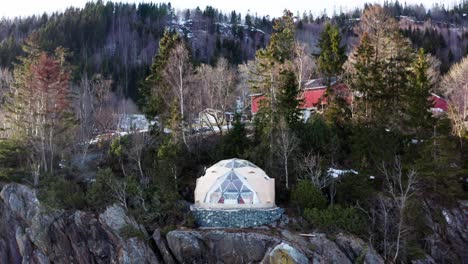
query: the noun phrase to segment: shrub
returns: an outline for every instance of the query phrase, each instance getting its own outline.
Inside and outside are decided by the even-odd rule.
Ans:
[[[68,180],[60,176],[58,177],[49,176],[43,179],[39,191],[39,199],[45,204],[50,207],[58,209],[83,209],[86,204],[86,200],[82,188],[76,183]]]
[[[91,185],[88,189],[87,196],[86,195],[88,205],[93,208],[98,209],[102,209],[111,204],[116,201],[115,200],[110,193],[109,188],[107,184],[114,176],[112,171],[108,168],[104,169],[100,169],[97,173],[95,181]]]
[[[375,180],[370,180],[365,173],[361,173],[357,174],[349,174],[342,177],[341,178],[337,185],[336,201],[341,204],[350,206],[355,205],[357,201],[361,204],[365,204],[369,199],[373,197],[375,191],[373,187],[375,183]]]
[[[355,208],[350,207],[346,208],[342,208],[340,205],[334,205],[336,206],[331,206],[326,209],[322,210],[315,208],[305,210],[304,215],[305,219],[311,224],[316,227],[326,232],[335,233],[341,231],[358,235],[363,236],[366,232],[366,227],[367,225],[366,220],[362,214]]]
[[[4,181],[8,182],[12,181],[16,182],[20,182],[24,176],[30,174],[25,171],[26,163],[27,152],[25,148],[17,141],[8,139],[0,139],[0,181]]]
[[[301,212],[308,208],[311,209],[313,208],[322,209],[326,208],[327,203],[326,199],[320,190],[314,186],[311,182],[307,181],[300,181],[294,188],[291,195],[291,199],[294,204],[298,207]]]

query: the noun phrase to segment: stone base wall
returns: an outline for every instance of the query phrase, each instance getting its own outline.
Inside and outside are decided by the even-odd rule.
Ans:
[[[192,206],[191,210],[196,220],[197,225],[201,227],[212,227],[235,228],[245,228],[266,225],[280,219],[281,215],[284,213],[284,209],[278,207],[269,209],[249,209],[227,210],[213,210],[197,208]]]

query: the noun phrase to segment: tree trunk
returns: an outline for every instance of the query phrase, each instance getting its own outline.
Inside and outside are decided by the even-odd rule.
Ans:
[[[286,155],[284,156],[285,172],[286,188],[288,191],[289,189],[289,182],[288,167],[288,156]]]

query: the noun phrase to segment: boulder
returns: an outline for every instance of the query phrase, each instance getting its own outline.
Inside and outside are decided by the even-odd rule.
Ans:
[[[269,252],[266,255],[262,262],[262,263],[267,264],[293,263],[300,264],[305,264],[309,263],[308,258],[301,252],[295,248],[288,244],[284,242],[276,246]]]

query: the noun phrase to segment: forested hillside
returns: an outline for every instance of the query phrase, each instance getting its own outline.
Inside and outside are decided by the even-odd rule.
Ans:
[[[69,8],[64,13],[2,20],[0,24],[0,243],[0,262],[11,263],[258,263],[275,263],[275,257],[298,263],[462,263],[467,262],[468,170],[468,16],[468,2],[464,1],[450,10],[437,5],[427,11],[422,5],[407,6],[398,3],[370,4],[351,13],[317,17],[306,11],[295,15],[286,9],[279,18],[259,17],[252,14],[224,13],[212,7],[175,11],[170,4],[126,4],[96,1],[83,8]],[[203,230],[191,207],[201,176],[216,172],[212,165],[231,158],[244,159],[245,181],[254,174],[271,185],[267,203],[277,209],[279,220],[257,228]],[[216,181],[216,185],[203,187],[216,191],[237,180],[240,185],[226,204],[256,206],[252,189],[241,178],[233,179],[230,170],[217,167],[231,182]],[[225,214],[224,196],[210,203]],[[241,193],[245,185],[252,196],[243,200]]]
[[[19,56],[23,54],[21,46],[28,37],[35,37],[42,50],[51,51],[60,46],[71,51],[71,62],[74,66],[72,79],[79,80],[85,73],[89,76],[100,74],[113,81],[113,89],[126,96],[137,99],[137,87],[147,73],[153,57],[157,53],[160,40],[166,28],[180,32],[191,44],[191,52],[196,63],[208,63],[213,65],[218,57],[226,57],[231,64],[241,64],[253,59],[256,51],[267,44],[272,30],[273,17],[259,17],[253,14],[225,13],[211,6],[203,7],[192,10],[176,10],[168,3],[153,3],[129,4],[97,1],[88,4],[83,8],[69,8],[63,12],[11,19],[1,19],[0,24],[0,67],[11,69]],[[421,6],[405,6],[396,1],[385,6],[393,16],[399,20],[404,34],[411,39],[415,46],[420,47],[439,58],[443,72],[447,71],[449,66],[460,59],[467,51],[468,43],[462,29],[466,25],[462,15],[468,12],[466,2],[450,10],[437,5],[428,10]],[[296,37],[306,44],[309,51],[318,54],[317,43],[325,22],[330,21],[337,24],[344,36],[343,43],[347,45],[349,53],[356,42],[356,35],[353,29],[362,11],[358,9],[351,13],[339,13],[330,18],[323,15],[314,17],[310,11],[299,12],[296,16]]]

